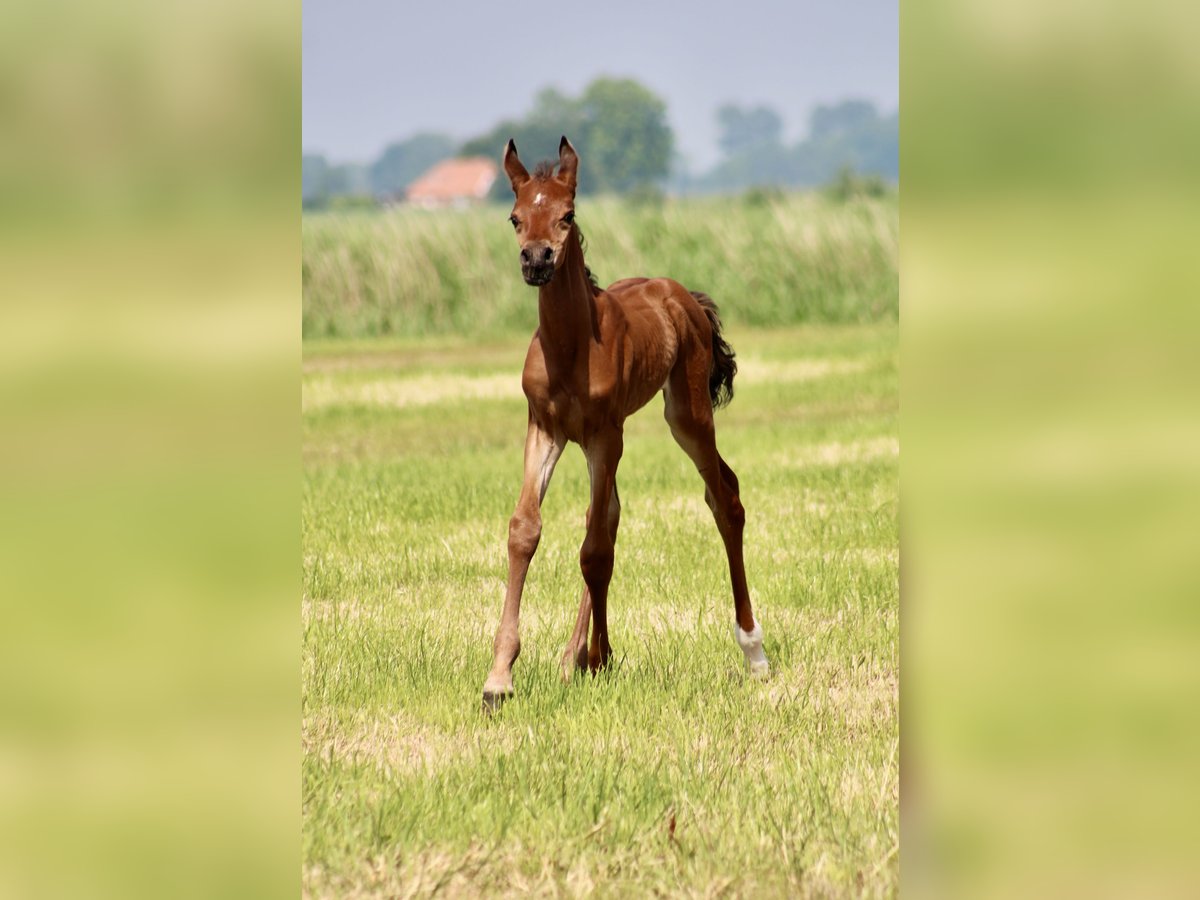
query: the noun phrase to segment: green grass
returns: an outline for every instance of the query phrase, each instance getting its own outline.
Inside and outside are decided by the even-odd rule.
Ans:
[[[454,895],[643,895],[894,896],[898,889],[898,390],[896,325],[727,330],[742,363],[734,403],[717,415],[719,447],[740,477],[747,512],[746,567],[774,673],[763,683],[748,679],[731,632],[733,613],[725,560],[697,473],[671,440],[657,400],[628,422],[620,479],[623,511],[608,613],[616,664],[611,672],[561,684],[557,666],[578,602],[587,472],[577,447],[564,454],[545,502],[543,540],[531,568],[522,613],[522,654],[514,669],[516,696],[490,721],[478,711],[506,573],[505,527],[519,488],[525,413],[518,386],[525,341],[310,342],[305,346],[303,545],[303,833],[305,894],[397,896],[439,890]]]
[[[897,253],[898,206],[894,195],[837,202],[817,193],[782,195],[758,203],[730,198],[672,200],[660,205],[631,203],[614,198],[580,198],[577,217],[588,241],[587,261],[603,285],[630,275],[667,275],[716,298],[729,325],[774,326],[813,322],[895,321],[898,313]],[[303,330],[306,338],[531,333],[537,315],[519,274],[518,247],[507,223],[508,207],[493,206],[435,213],[412,209],[379,212],[305,215],[303,222]]]

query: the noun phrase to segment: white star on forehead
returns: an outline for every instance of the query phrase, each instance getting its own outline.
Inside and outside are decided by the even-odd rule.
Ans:
[[[543,202],[544,196],[542,193],[538,193],[535,197],[533,201],[535,205],[539,205]]]

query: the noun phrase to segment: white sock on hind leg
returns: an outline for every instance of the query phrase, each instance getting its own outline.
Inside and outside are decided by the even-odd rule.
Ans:
[[[761,676],[769,673],[769,664],[762,647],[763,635],[761,626],[755,621],[753,629],[749,632],[742,630],[735,620],[734,627],[735,637],[744,654],[749,671],[752,675]]]

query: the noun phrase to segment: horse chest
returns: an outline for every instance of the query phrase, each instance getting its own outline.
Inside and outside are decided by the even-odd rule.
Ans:
[[[548,408],[549,417],[557,423],[559,427],[569,439],[578,442],[584,439],[588,430],[584,405],[576,395],[564,392],[557,394],[550,398]]]

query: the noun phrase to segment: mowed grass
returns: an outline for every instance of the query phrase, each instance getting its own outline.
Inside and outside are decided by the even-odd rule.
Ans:
[[[818,192],[764,196],[757,202],[725,197],[669,199],[660,204],[639,204],[613,197],[580,197],[577,220],[588,241],[587,260],[602,286],[631,274],[666,275],[706,291],[721,304],[727,324],[758,327],[816,323],[896,321],[898,314],[898,205],[896,195],[836,202]],[[518,246],[507,220],[511,207],[496,204],[470,209],[432,212],[408,208],[379,212],[305,214],[303,221],[303,330],[306,338],[325,338],[531,333],[537,323],[536,308],[519,273]]]
[[[740,477],[746,510],[746,570],[774,672],[765,682],[748,679],[732,633],[732,603],[724,553],[694,468],[668,435],[659,399],[628,421],[619,479],[623,508],[608,614],[616,663],[610,672],[561,683],[557,662],[574,620],[582,583],[577,564],[588,492],[582,452],[572,446],[561,460],[543,509],[544,531],[523,598],[521,655],[514,669],[516,695],[494,719],[480,716],[480,698],[506,575],[506,525],[519,489],[526,413],[518,382],[526,340],[307,344],[304,363],[303,628],[303,884],[308,896],[500,895],[893,896],[899,869],[898,410],[897,327],[891,324],[727,331],[741,362],[733,405],[717,413],[718,447]]]

